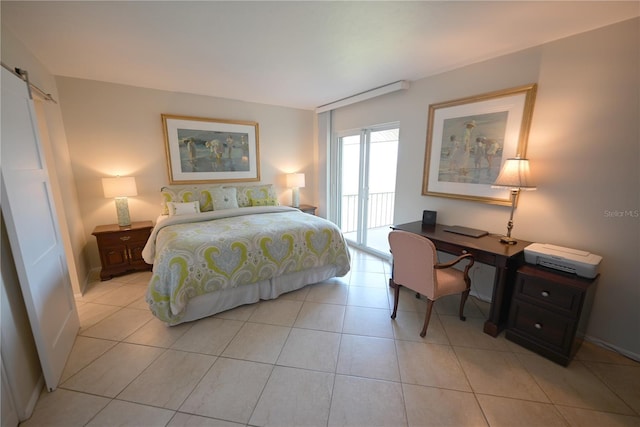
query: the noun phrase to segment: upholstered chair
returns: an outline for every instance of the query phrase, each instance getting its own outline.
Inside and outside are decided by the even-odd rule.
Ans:
[[[459,316],[462,321],[467,320],[463,314],[464,306],[469,294],[471,282],[468,272],[474,261],[472,254],[465,254],[447,263],[438,263],[435,245],[428,238],[412,233],[398,230],[390,231],[388,238],[393,259],[393,275],[392,282],[395,286],[394,306],[391,318],[395,319],[397,312],[400,288],[402,285],[416,292],[417,299],[423,294],[427,299],[427,309],[423,328],[419,336],[425,337],[434,302],[441,297],[452,294],[461,293]],[[463,271],[458,270],[452,267],[465,259],[467,263]]]

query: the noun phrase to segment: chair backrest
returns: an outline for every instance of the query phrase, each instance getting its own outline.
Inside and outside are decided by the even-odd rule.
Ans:
[[[393,258],[393,278],[395,283],[405,286],[424,295],[430,299],[434,299],[436,280],[436,273],[434,267],[437,262],[437,256],[435,246],[431,240],[413,233],[398,230],[394,230],[389,233],[388,238]]]

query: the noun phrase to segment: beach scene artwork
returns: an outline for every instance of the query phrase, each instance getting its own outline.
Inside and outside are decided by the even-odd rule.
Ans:
[[[443,125],[438,178],[439,182],[447,182],[477,184],[492,184],[498,175],[501,163],[508,116],[508,111],[496,112],[444,119]]]
[[[248,141],[248,133],[185,129],[177,128],[181,172],[246,172],[250,170],[250,151]]]

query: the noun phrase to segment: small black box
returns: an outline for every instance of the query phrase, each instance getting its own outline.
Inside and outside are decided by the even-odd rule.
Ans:
[[[422,224],[425,225],[435,225],[436,223],[437,213],[436,211],[424,210],[423,213],[422,220]]]

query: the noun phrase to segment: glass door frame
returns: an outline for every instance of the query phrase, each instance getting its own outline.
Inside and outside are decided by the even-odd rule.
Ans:
[[[332,219],[342,230],[342,211],[343,187],[342,183],[343,167],[342,138],[359,135],[360,139],[360,150],[358,170],[358,199],[357,206],[358,210],[356,240],[348,239],[351,245],[384,258],[389,258],[388,254],[367,246],[368,215],[369,205],[369,188],[371,140],[371,133],[374,132],[400,128],[400,122],[393,122],[361,128],[335,132],[331,142],[331,149],[330,156],[331,160],[330,187],[336,190],[331,197],[332,213]]]

